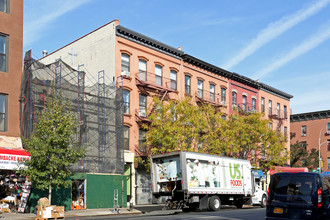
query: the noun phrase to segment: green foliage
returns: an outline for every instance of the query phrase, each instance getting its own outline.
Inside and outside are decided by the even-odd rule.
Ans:
[[[298,141],[294,144],[290,145],[290,163],[292,167],[302,167],[300,166],[306,167],[311,171],[319,166],[319,151],[315,149],[314,148],[308,151],[307,148],[307,144],[305,143],[299,143]]]
[[[68,102],[64,103],[61,99],[57,100],[53,98],[48,102],[44,110],[38,114],[38,120],[34,125],[34,133],[28,138],[23,140],[24,147],[31,155],[31,159],[24,162],[27,168],[19,171],[20,173],[28,176],[33,185],[39,189],[50,189],[51,194],[51,186],[60,187],[62,186],[67,187],[70,183],[68,180],[71,174],[69,169],[70,165],[76,163],[84,157],[86,148],[78,146],[75,140],[75,136],[77,129],[77,125],[75,117],[70,111],[70,106]]]
[[[259,113],[239,114],[230,115],[225,121],[222,117],[224,116],[221,111],[217,111],[215,107],[211,105],[196,106],[191,104],[191,98],[187,97],[185,99],[178,101],[169,100],[168,102],[162,102],[156,98],[154,99],[155,107],[149,116],[150,124],[144,125],[144,129],[148,129],[147,136],[147,149],[149,154],[157,154],[179,150],[190,151],[195,151],[217,155],[231,156],[244,159],[255,159],[254,162],[262,162],[264,168],[268,168],[272,165],[283,165],[289,158],[283,154],[285,146],[284,139],[280,132],[273,131],[268,127],[270,120],[263,119],[263,115]],[[267,158],[267,160],[262,160],[262,158]]]

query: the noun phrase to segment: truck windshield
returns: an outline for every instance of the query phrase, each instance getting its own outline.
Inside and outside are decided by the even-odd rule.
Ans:
[[[314,185],[314,179],[309,176],[304,176],[290,175],[286,176],[282,175],[284,176],[276,176],[274,177],[273,186],[272,188],[273,192],[279,195],[293,195],[310,196],[312,192]]]

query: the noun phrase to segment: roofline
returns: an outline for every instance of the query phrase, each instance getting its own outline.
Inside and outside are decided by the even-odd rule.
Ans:
[[[52,52],[41,58],[35,61],[39,61],[46,57],[47,57],[55,53],[68,46],[72,44],[89,35],[106,26],[114,22],[116,22],[118,26],[119,22],[119,20],[117,19],[115,19],[111,21],[94,30],[71,42],[67,44]]]
[[[228,71],[211,64],[192,56],[188,54],[184,54],[182,58],[183,60],[184,61],[193,65],[197,66],[206,70],[212,72],[221,76],[225,77],[252,87],[258,89],[259,89],[258,83],[255,81],[249,78],[233,72]]]
[[[293,122],[307,121],[312,120],[317,120],[330,118],[330,110],[326,110],[322,111],[309,112],[305,113],[295,114],[290,115],[290,121]]]
[[[184,52],[180,50],[163,43],[154,39],[137,32],[134,31],[125,27],[118,25],[116,28],[116,35],[132,41],[142,45],[161,52],[176,58],[181,60],[181,58],[184,53]]]
[[[293,96],[289,94],[279,90],[266,84],[259,82],[260,88],[260,89],[264,89],[262,90],[273,93],[277,95],[279,95],[284,98],[288,100],[292,98],[293,98]]]

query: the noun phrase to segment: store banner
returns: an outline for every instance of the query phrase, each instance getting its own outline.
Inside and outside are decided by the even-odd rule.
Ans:
[[[23,150],[19,150],[3,149],[0,148],[0,170],[15,170],[19,168],[23,168],[24,166],[25,165],[18,163],[21,161],[27,160],[30,159],[30,154],[27,152]]]

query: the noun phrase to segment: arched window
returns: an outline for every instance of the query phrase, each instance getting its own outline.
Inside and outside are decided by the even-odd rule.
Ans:
[[[130,91],[125,89],[123,91],[123,113],[126,114],[130,114]]]

